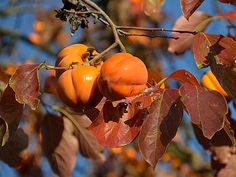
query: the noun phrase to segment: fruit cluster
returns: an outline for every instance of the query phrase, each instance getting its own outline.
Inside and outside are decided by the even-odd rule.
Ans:
[[[109,58],[103,63],[102,61],[94,64],[89,60],[98,54],[95,50],[85,45],[81,44],[75,44],[67,47],[61,50],[58,54],[55,66],[62,68],[56,71],[57,83],[57,88],[58,94],[62,101],[69,106],[74,107],[84,107],[90,105],[95,106],[100,100],[103,96],[110,100],[117,100],[136,95],[142,92],[146,87],[147,82],[148,78],[148,74],[147,69],[144,63],[138,58],[128,53],[117,53],[113,55]]]

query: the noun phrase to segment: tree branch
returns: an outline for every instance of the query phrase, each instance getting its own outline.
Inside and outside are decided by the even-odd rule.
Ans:
[[[117,42],[122,52],[126,52],[126,50],[124,46],[119,37],[119,35],[117,31],[116,26],[107,14],[98,6],[93,2],[89,0],[80,0],[82,1],[89,6],[97,11],[101,12],[101,14],[109,24],[112,30],[115,40],[116,44]]]

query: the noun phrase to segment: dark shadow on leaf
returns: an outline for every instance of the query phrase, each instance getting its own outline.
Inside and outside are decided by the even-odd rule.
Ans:
[[[62,118],[55,115],[49,114],[48,114],[44,117],[42,129],[43,137],[43,141],[44,153],[48,156],[50,156],[55,150],[58,146],[61,140],[64,127],[63,119]]]
[[[180,100],[180,98],[178,98],[172,105],[169,110],[168,114],[163,118],[163,120],[160,125],[160,130],[162,135],[166,135],[165,136],[161,136],[160,139],[163,145],[163,146],[167,146],[170,142],[175,136],[178,128],[182,120],[183,112],[183,106]]]

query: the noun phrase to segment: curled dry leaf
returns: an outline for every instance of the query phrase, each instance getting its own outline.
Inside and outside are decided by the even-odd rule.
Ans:
[[[188,20],[189,18],[201,4],[204,0],[183,0],[179,1],[181,2],[181,9],[184,17]]]
[[[77,139],[73,134],[74,130],[74,128],[72,124],[68,119],[64,119],[60,117],[52,115],[46,115],[44,118],[42,126],[43,148],[45,154],[48,158],[51,165],[55,173],[56,173],[61,177],[70,177],[76,163],[76,157],[78,153],[79,149],[79,145]]]
[[[135,139],[139,132],[142,124],[147,115],[147,109],[150,105],[152,101],[152,97],[148,96],[140,95],[142,96],[133,97],[126,101],[123,100],[115,102],[111,102],[107,101],[104,105],[97,118],[91,125],[88,129],[95,135],[99,142],[101,144],[107,147],[118,147],[126,145],[130,143]]]
[[[168,145],[175,136],[182,119],[183,111],[182,105],[180,101],[179,96],[178,90],[172,89],[166,89],[155,94],[159,94],[159,98],[152,102],[149,112],[143,124],[139,137],[139,147],[142,154],[147,162],[154,168],[158,161],[165,151]]]
[[[23,129],[19,128],[12,134],[9,140],[5,145],[4,147],[0,148],[0,159],[9,165],[15,167],[19,166],[21,163],[22,158],[21,157],[21,152],[23,152],[23,150],[27,148],[28,144],[28,136],[24,133]]]
[[[4,119],[0,118],[0,145],[3,146],[5,145],[8,140],[9,136],[9,132],[8,125],[6,121]]]
[[[204,12],[196,11],[187,21],[184,17],[184,16],[179,17],[176,21],[174,25],[173,30],[177,30],[194,31],[204,31],[211,21],[209,20],[205,21],[211,16],[210,15]],[[178,37],[178,40],[172,39],[169,40],[169,44],[168,51],[179,54],[182,53],[190,47],[193,41],[194,36],[193,34],[183,33],[172,33],[173,38],[174,37]],[[205,22],[206,23],[202,23],[204,20]]]
[[[72,171],[74,168],[76,162],[76,158],[79,151],[83,156],[96,160],[105,160],[101,153],[102,147],[98,143],[96,139],[88,130],[81,126],[77,123],[76,119],[72,119],[71,115],[69,115],[64,109],[63,112],[66,117],[60,117],[53,115],[46,115],[43,124],[42,132],[43,134],[43,147],[44,151],[48,158],[55,172],[61,176],[61,177],[65,176],[66,177],[71,176]]]
[[[182,98],[181,99],[190,117],[192,122],[197,125],[202,129],[203,133],[203,134],[206,138],[211,139],[215,133],[223,128],[225,120],[226,120],[226,114],[228,113],[228,109],[226,101],[224,97],[220,94],[218,92],[209,90],[203,87],[194,85],[187,83],[186,83],[180,87],[179,91]]]
[[[14,91],[16,95],[16,99],[19,103],[28,105],[34,110],[38,107],[39,101],[38,97],[40,93],[39,92],[39,81],[38,70],[40,65],[38,64],[22,64],[24,65],[20,65],[10,79],[9,84],[10,86]]]

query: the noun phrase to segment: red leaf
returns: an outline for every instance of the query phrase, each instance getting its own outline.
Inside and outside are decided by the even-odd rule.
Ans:
[[[236,20],[236,10],[233,10],[225,13],[221,13],[216,16],[219,16],[227,20]]]
[[[177,70],[172,73],[171,74],[168,78],[169,79],[174,79],[179,81],[183,83],[189,83],[195,85],[199,85],[198,81],[193,74],[186,70],[182,69],[178,70]]]
[[[139,148],[145,159],[152,167],[155,167],[157,162],[166,150],[167,146],[174,137],[176,133],[182,119],[183,111],[182,105],[179,99],[179,95],[177,90],[171,89],[167,89],[161,92],[160,98],[154,101],[151,105],[149,112],[150,112],[143,124],[139,137]]]
[[[174,25],[173,30],[177,30],[196,31],[203,31],[208,25],[211,21],[209,20],[205,22],[207,23],[200,23],[202,22],[210,17],[207,13],[196,11],[189,19],[189,21],[188,21],[182,16],[177,19]],[[178,37],[178,40],[172,39],[169,40],[169,44],[168,51],[179,54],[184,52],[186,49],[190,48],[191,45],[193,41],[194,36],[193,34],[183,33],[174,33],[176,32],[172,33],[173,38],[174,37]]]
[[[228,67],[232,66],[235,62],[236,58],[236,49],[235,51],[236,46],[236,42],[233,38],[220,35],[208,34],[202,33],[198,33],[200,34],[195,35],[193,45],[193,52],[195,60],[199,68],[208,66],[211,62],[216,62],[216,64],[219,64],[225,66],[223,67]]]
[[[181,0],[181,6],[182,12],[183,14],[186,19],[190,19],[189,18],[201,4],[204,0]]]
[[[118,147],[126,145],[130,143],[135,139],[139,132],[144,119],[147,115],[147,107],[150,106],[152,99],[150,96],[139,96],[128,102],[121,101],[117,103],[117,106],[115,106],[110,102],[105,102],[104,106],[96,120],[91,124],[90,128],[89,128],[92,132],[97,138],[100,143],[101,144],[108,147]],[[125,111],[123,105],[127,105],[127,109]]]
[[[223,3],[225,3],[236,4],[235,0],[217,0]]]
[[[192,122],[202,128],[203,134],[206,138],[211,139],[215,133],[223,128],[224,122],[226,118],[226,114],[228,113],[228,109],[227,104],[225,99],[222,95],[215,91],[211,91],[203,87],[194,85],[188,83],[184,83],[179,90],[182,98],[182,101],[190,117]]]
[[[10,87],[13,89],[16,95],[16,99],[19,103],[28,105],[34,110],[38,107],[39,101],[38,97],[40,93],[39,92],[39,86],[38,69],[40,65],[38,64],[25,64],[19,66],[14,74],[11,78],[9,82]]]

